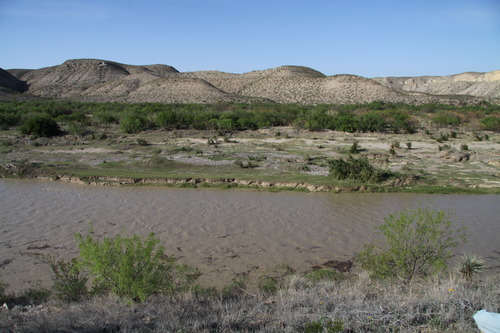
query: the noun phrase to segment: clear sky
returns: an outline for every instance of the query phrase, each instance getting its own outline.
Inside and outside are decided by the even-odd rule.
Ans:
[[[68,59],[83,58],[96,58],[136,65],[155,64],[168,64],[182,71],[213,70],[235,73],[266,69],[283,65],[299,65],[313,68],[327,75],[346,73],[368,77],[385,76],[447,75],[470,71],[482,72],[500,69],[500,0],[134,0],[0,0],[0,67],[5,69],[18,68],[38,68],[57,65]]]

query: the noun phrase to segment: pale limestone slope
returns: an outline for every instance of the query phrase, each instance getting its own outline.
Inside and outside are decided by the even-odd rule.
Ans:
[[[441,95],[467,95],[490,98],[500,98],[500,70],[483,73],[469,72],[447,76],[432,76],[410,77],[394,77],[372,78],[376,81],[388,87],[409,91],[413,91]]]

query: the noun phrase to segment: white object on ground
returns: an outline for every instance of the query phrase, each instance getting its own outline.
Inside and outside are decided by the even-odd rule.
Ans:
[[[483,309],[474,314],[473,317],[475,321],[481,332],[486,333],[500,333],[500,313],[488,312]]]

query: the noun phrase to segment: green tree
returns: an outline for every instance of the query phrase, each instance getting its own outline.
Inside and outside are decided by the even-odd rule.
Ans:
[[[385,238],[385,243],[379,246],[372,244],[367,245],[359,255],[358,260],[364,268],[370,271],[373,277],[380,278],[397,277],[408,283],[415,277],[426,277],[445,268],[447,259],[452,255],[451,250],[457,246],[461,241],[465,242],[465,230],[454,228],[445,211],[419,208],[417,209],[406,209],[400,212],[389,215],[378,229]]]

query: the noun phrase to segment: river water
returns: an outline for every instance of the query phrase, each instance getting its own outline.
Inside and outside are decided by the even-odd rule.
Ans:
[[[274,193],[249,190],[185,189],[158,187],[114,187],[79,185],[60,182],[21,180],[0,180],[0,279],[8,284],[11,290],[25,289],[38,280],[44,285],[50,285],[50,269],[39,258],[39,254],[68,258],[78,254],[73,234],[86,233],[91,223],[96,234],[107,236],[155,233],[165,246],[168,254],[175,255],[181,261],[198,267],[203,273],[201,283],[218,286],[230,281],[235,274],[249,272],[262,272],[279,264],[286,263],[299,270],[306,270],[313,264],[333,260],[351,259],[367,242],[376,241],[375,227],[383,222],[385,217],[404,208],[429,207],[448,211],[455,227],[467,226],[468,243],[456,249],[456,253],[469,252],[485,256],[490,265],[498,267],[500,252],[500,195],[456,195],[343,193],[339,194],[282,192]]]

